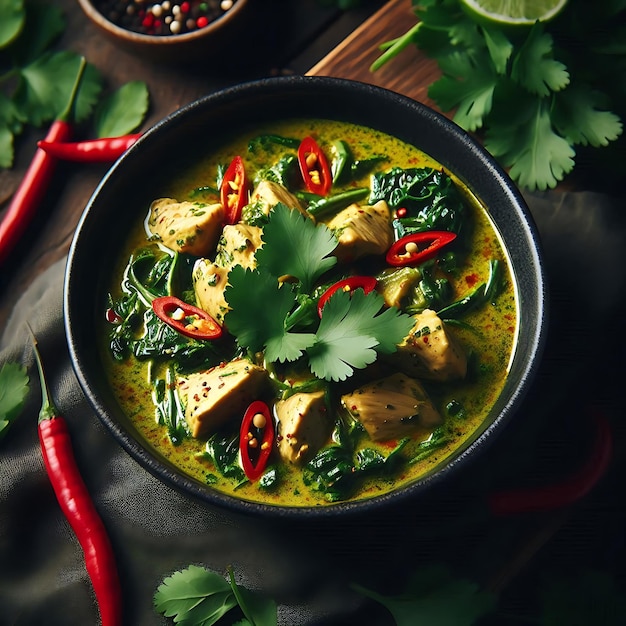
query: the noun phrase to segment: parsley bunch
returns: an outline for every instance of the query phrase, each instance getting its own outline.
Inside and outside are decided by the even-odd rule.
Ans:
[[[375,361],[378,352],[391,353],[412,327],[412,318],[393,308],[384,309],[384,299],[374,291],[367,295],[357,289],[352,296],[339,290],[325,305],[320,321],[316,311],[316,299],[312,294],[317,280],[336,264],[337,258],[331,255],[337,245],[336,237],[325,225],[316,223],[279,203],[273,210],[263,232],[263,245],[256,253],[256,269],[250,270],[237,265],[229,272],[225,298],[231,308],[225,317],[225,324],[240,346],[253,352],[264,351],[267,362],[293,362],[306,355],[311,372],[318,378],[333,381],[345,380],[357,369],[363,368]]]
[[[512,178],[522,187],[532,191],[553,188],[574,169],[577,153],[580,149],[606,147],[621,136],[626,108],[626,5],[621,0],[609,0],[591,5],[580,0],[572,0],[561,15],[549,23],[535,23],[530,29],[503,27],[476,23],[462,8],[459,0],[414,0],[413,4],[418,23],[402,37],[385,45],[387,51],[371,66],[374,71],[411,43],[437,61],[443,76],[430,85],[428,93],[442,111],[455,110],[453,120],[466,130],[481,132],[485,147],[509,172]]]
[[[0,168],[12,168],[15,151],[15,140],[28,126],[39,127],[56,118],[65,107],[76,76],[80,58],[76,52],[52,49],[66,28],[64,15],[56,5],[25,0],[17,0],[10,2],[0,2]],[[79,93],[74,109],[74,123],[86,122],[95,112],[95,130],[98,137],[122,135],[135,129],[142,121],[148,106],[147,86],[142,81],[132,81],[104,99],[99,100],[104,81],[95,66],[88,64],[82,78]]]

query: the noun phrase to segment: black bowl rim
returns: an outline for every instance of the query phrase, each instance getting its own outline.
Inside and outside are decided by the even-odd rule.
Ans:
[[[122,448],[145,469],[166,484],[206,504],[235,513],[281,519],[325,519],[362,513],[388,505],[397,505],[444,481],[475,457],[479,447],[485,448],[502,430],[526,396],[539,368],[547,337],[548,317],[548,288],[538,231],[521,192],[491,155],[460,127],[433,109],[404,95],[368,83],[340,78],[295,75],[257,79],[222,89],[193,101],[165,117],[148,130],[110,169],[94,191],[81,216],[69,252],[64,281],[64,324],[71,362],[82,391],[99,419]],[[386,99],[398,106],[410,108],[439,128],[471,154],[482,171],[487,172],[515,208],[532,258],[533,279],[537,294],[533,303],[536,323],[533,328],[529,351],[516,387],[506,404],[488,426],[460,453],[447,462],[435,472],[397,490],[372,498],[311,507],[291,507],[267,505],[235,498],[210,489],[191,478],[175,471],[154,454],[127,434],[122,426],[109,416],[107,410],[93,389],[89,376],[82,366],[81,348],[73,328],[72,304],[76,296],[72,287],[72,272],[79,269],[75,266],[81,235],[100,192],[137,152],[164,128],[177,123],[193,113],[196,109],[236,100],[258,92],[286,89],[312,89],[356,90],[363,98],[372,95]]]

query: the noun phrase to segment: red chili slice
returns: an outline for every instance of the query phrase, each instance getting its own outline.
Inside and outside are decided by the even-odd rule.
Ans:
[[[220,189],[221,202],[225,210],[225,224],[234,224],[238,222],[241,216],[241,212],[248,200],[248,188],[249,186],[244,164],[241,156],[236,156],[231,162],[224,174]]]
[[[256,481],[264,472],[273,447],[274,439],[274,426],[269,407],[262,401],[257,400],[251,403],[244,415],[240,429],[240,450],[243,469],[249,480]]]
[[[328,160],[318,144],[312,137],[308,136],[302,140],[298,149],[298,160],[301,173],[307,190],[312,193],[322,196],[326,196],[330,190],[332,182],[332,176]]]
[[[441,249],[453,241],[456,237],[455,233],[447,231],[429,231],[410,234],[396,241],[389,249],[386,256],[386,260],[389,265],[395,266],[418,265],[435,257]]]
[[[160,319],[181,334],[197,340],[216,340],[222,335],[222,328],[208,313],[173,296],[154,298],[152,305],[153,310]]]
[[[349,291],[351,295],[357,288],[362,288],[366,295],[375,289],[377,282],[376,278],[372,276],[352,276],[337,282],[327,289],[318,300],[318,315],[321,317],[324,306],[333,294],[340,290]]]

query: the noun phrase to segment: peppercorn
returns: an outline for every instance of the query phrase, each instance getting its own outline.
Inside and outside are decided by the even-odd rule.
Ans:
[[[237,0],[224,0],[220,2],[213,0],[187,0],[177,3],[167,0],[151,4],[145,0],[95,0],[95,6],[105,18],[114,24],[122,28],[145,35],[158,36],[176,36],[199,30],[206,27],[221,17],[233,7]]]

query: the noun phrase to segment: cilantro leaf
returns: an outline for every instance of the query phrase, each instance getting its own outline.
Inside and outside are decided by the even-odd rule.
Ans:
[[[355,369],[361,369],[374,362],[377,356],[376,348],[386,352],[393,352],[396,346],[409,331],[412,326],[411,318],[406,315],[398,315],[397,310],[390,309],[378,315],[384,305],[383,297],[374,292],[366,295],[362,290],[357,290],[351,295],[342,291],[336,292],[325,305],[315,344],[307,350],[311,371],[319,378],[336,381],[344,380],[351,375]]]
[[[531,93],[545,97],[564,88],[569,84],[570,76],[565,65],[554,58],[553,53],[553,39],[551,35],[545,32],[540,23],[536,23],[531,29],[526,40],[519,50],[513,61],[511,72],[511,78],[516,81]]]
[[[573,86],[556,95],[553,119],[555,126],[564,137],[573,144],[591,145],[595,147],[606,146],[611,141],[615,140],[623,132],[623,125],[618,116],[609,111],[599,109],[600,103],[599,94],[581,86]]]
[[[264,244],[256,253],[257,262],[277,277],[289,274],[300,281],[302,291],[309,292],[317,278],[334,266],[337,261],[336,257],[329,257],[337,245],[337,240],[331,231],[322,224],[316,225],[313,221],[306,218],[297,210],[292,210],[280,202],[271,212],[269,222],[265,225],[262,237]]]
[[[154,595],[153,601],[156,611],[167,617],[173,617],[175,622],[189,626],[209,626],[216,623],[229,611],[238,604],[227,580],[218,574],[201,567],[190,565],[187,569],[178,571],[166,578],[158,588]]]
[[[7,127],[2,125],[0,120],[0,167],[4,168],[8,168],[12,166],[14,158],[13,134]]]
[[[397,626],[429,626],[435,624],[439,626],[472,626],[481,617],[491,612],[495,607],[495,597],[486,592],[480,591],[475,583],[453,577],[444,566],[433,566],[416,572],[410,579],[404,592],[396,596],[385,596],[354,584],[353,588],[364,595],[384,605],[392,614]]]
[[[483,126],[485,117],[489,114],[492,108],[493,97],[498,78],[488,55],[484,53],[473,57],[459,53],[454,53],[440,60],[440,66],[444,75],[429,87],[428,94],[440,107],[444,112],[458,107],[453,120],[466,130],[473,131]]]
[[[314,335],[306,333],[290,333],[285,330],[285,319],[296,303],[296,294],[289,283],[280,284],[275,276],[265,271],[245,269],[241,266],[235,266],[229,273],[227,286],[223,295],[231,308],[225,316],[225,323],[229,330],[237,339],[237,344],[254,352],[266,349],[266,358],[270,361],[293,361],[300,357],[305,349],[314,343]],[[258,303],[251,307],[250,303]]]
[[[125,84],[106,98],[98,106],[95,113],[96,136],[101,137],[116,137],[132,132],[141,124],[147,111],[149,103],[149,96],[147,87],[144,82],[136,80]]]
[[[20,33],[24,27],[25,19],[25,13],[23,0],[0,0],[0,49],[4,48],[12,42]]]
[[[231,587],[239,605],[247,620],[237,623],[242,625],[249,624],[252,626],[276,626],[277,622],[277,608],[274,600],[262,596],[236,584],[233,571],[229,567],[229,578]]]
[[[26,10],[26,18],[24,26],[18,38],[10,46],[11,57],[16,68],[28,65],[43,54],[62,33],[65,27],[65,20],[62,10],[57,6],[50,3],[27,2],[25,6]]]
[[[529,103],[522,116],[516,117],[512,107],[507,122],[492,122],[485,136],[485,148],[501,161],[505,167],[510,167],[510,176],[522,186],[532,190],[552,188],[568,173],[573,169],[575,152],[567,140],[555,132],[551,122],[549,102],[544,99],[538,99],[533,103]]]
[[[25,399],[29,390],[29,378],[26,369],[17,363],[5,362],[0,370],[0,438],[4,436],[11,424],[17,417],[20,413],[24,405]]]
[[[501,31],[497,29],[483,28],[482,31],[484,38],[491,60],[496,71],[500,75],[505,75],[507,70],[509,60],[511,57],[514,49],[513,45],[506,35]]]
[[[54,118],[66,107],[77,74],[80,58],[76,53],[66,51],[55,53],[46,53],[30,64],[21,69],[19,85],[14,98],[16,105],[33,125],[39,125]],[[86,68],[82,79],[77,100],[74,109],[75,121],[80,122],[90,115],[101,89],[101,76],[94,66],[89,64]]]

